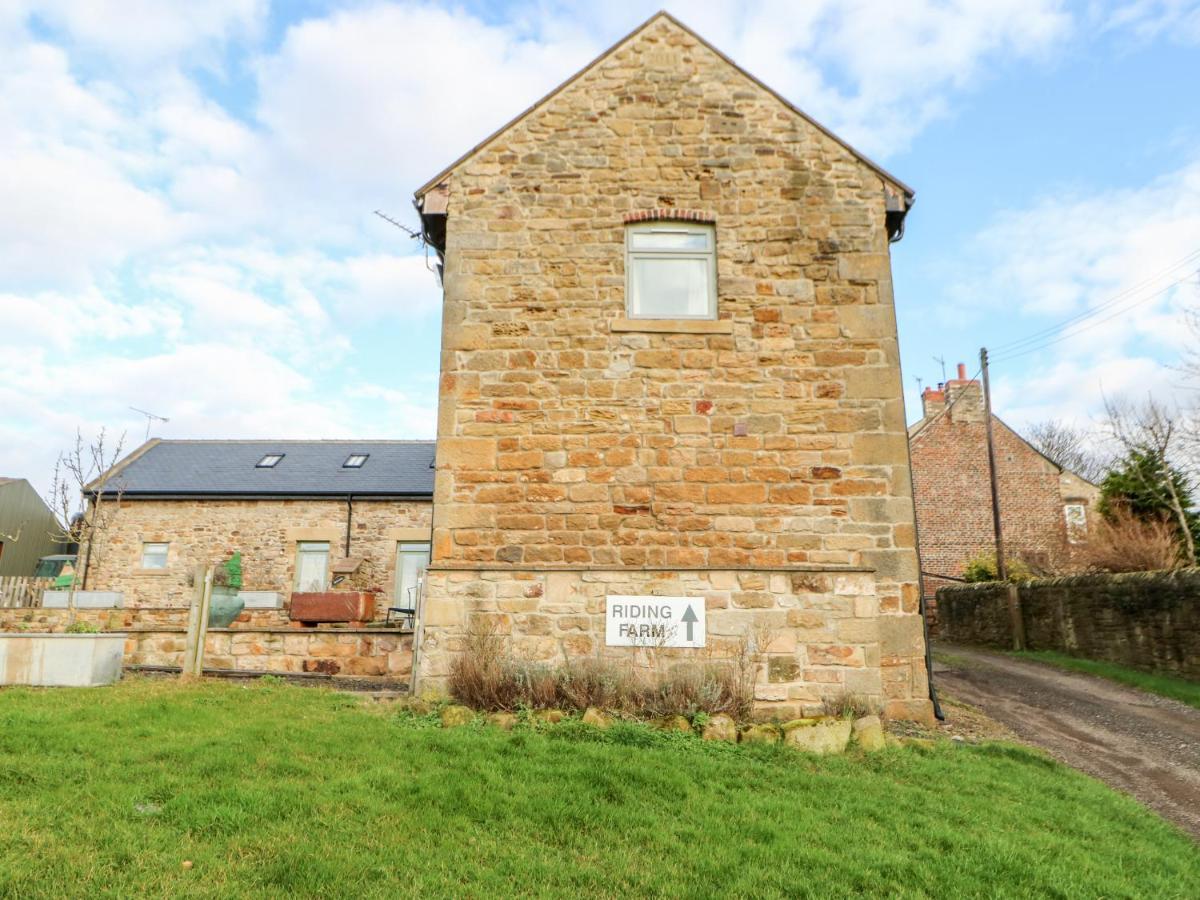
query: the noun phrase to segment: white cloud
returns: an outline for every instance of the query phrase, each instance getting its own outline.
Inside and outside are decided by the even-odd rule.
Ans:
[[[510,27],[485,24],[467,14],[418,5],[394,6],[376,5],[303,22],[289,29],[278,51],[259,61],[260,119],[269,131],[276,154],[275,174],[286,180],[302,180],[309,197],[327,208],[408,209],[412,191],[445,165],[587,61],[598,48],[590,41],[573,39],[547,44],[523,37]]]
[[[1192,392],[1172,363],[1197,340],[1187,325],[1187,310],[1200,307],[1200,160],[1140,187],[1069,196],[1051,196],[1026,209],[1007,212],[977,235],[964,266],[979,273],[956,286],[957,307],[973,306],[979,315],[993,315],[999,306],[1019,313],[1027,343],[999,339],[992,355],[1000,364],[996,402],[1016,423],[1050,417],[1081,419],[1097,414],[1106,395],[1185,397]],[[1052,330],[1063,322],[1071,322],[1061,331]]]
[[[900,151],[933,120],[946,114],[963,92],[979,83],[991,69],[1017,60],[1044,59],[1071,34],[1076,25],[1060,0],[963,0],[948,3],[935,0],[838,0],[723,2],[668,3],[666,8],[738,63],[865,152],[882,157]],[[663,5],[655,0],[598,4],[581,11],[563,3],[533,5],[542,15],[529,14],[529,28],[542,35],[571,30],[562,20],[595,24],[616,36]]]
[[[204,0],[200,2],[173,3],[160,0],[42,0],[25,8],[43,21],[64,32],[81,47],[104,54],[116,62],[126,65],[168,60],[239,37],[251,37],[257,34],[267,14],[268,0]]]
[[[1103,20],[1103,27],[1109,30],[1127,32],[1140,41],[1148,41],[1163,35],[1178,43],[1200,43],[1200,5],[1193,0],[1135,0],[1120,5]]]

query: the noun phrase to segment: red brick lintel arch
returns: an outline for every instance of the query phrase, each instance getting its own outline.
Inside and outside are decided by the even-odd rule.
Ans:
[[[628,224],[653,221],[676,221],[712,224],[716,223],[716,214],[707,211],[671,208],[655,208],[626,213],[624,217],[624,224]]]

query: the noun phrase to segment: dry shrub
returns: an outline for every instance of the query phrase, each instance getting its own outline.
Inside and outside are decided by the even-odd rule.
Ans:
[[[581,711],[592,706],[638,717],[727,713],[736,718],[746,718],[752,707],[757,663],[756,642],[743,638],[730,659],[678,664],[666,671],[638,674],[624,661],[599,658],[574,659],[553,667],[514,659],[507,651],[503,637],[486,624],[477,624],[470,630],[463,652],[457,655],[451,665],[449,692],[457,701],[476,709],[491,711],[512,711],[522,708],[556,708]]]
[[[861,718],[865,716],[881,714],[879,704],[864,696],[852,693],[844,692],[839,694],[827,696],[822,700],[823,711],[825,715],[840,718]]]
[[[529,690],[513,667],[504,646],[504,640],[489,623],[475,622],[467,634],[463,652],[457,655],[452,662],[450,674],[450,690],[453,696],[470,707],[483,710],[512,710]]]
[[[1089,532],[1086,543],[1075,548],[1073,559],[1075,568],[1084,571],[1119,573],[1124,572],[1168,570],[1178,568],[1182,563],[1177,529],[1171,522],[1158,518],[1139,518],[1127,509],[1117,508],[1106,518],[1099,519]]]

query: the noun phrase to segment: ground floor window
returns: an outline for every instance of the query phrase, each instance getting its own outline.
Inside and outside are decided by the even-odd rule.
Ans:
[[[402,608],[415,609],[420,595],[420,589],[424,581],[426,569],[430,560],[430,543],[403,542],[398,544],[394,601],[394,606]]]
[[[141,569],[166,569],[167,561],[169,544],[164,542],[145,542],[142,546]]]
[[[329,542],[303,541],[298,543],[295,588],[301,592],[319,592],[327,590],[330,546]]]
[[[1078,543],[1086,539],[1087,527],[1087,518],[1085,505],[1077,503],[1069,503],[1064,506],[1064,513],[1066,524],[1068,540],[1072,543]]]

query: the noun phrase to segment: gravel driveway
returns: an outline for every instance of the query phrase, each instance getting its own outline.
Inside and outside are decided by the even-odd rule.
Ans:
[[[1022,740],[1042,748],[1061,761],[1131,795],[1200,840],[1200,711],[1184,704],[1088,675],[1064,671],[1047,665],[961,646],[936,645],[934,673],[938,690],[978,708],[1016,733]]]

